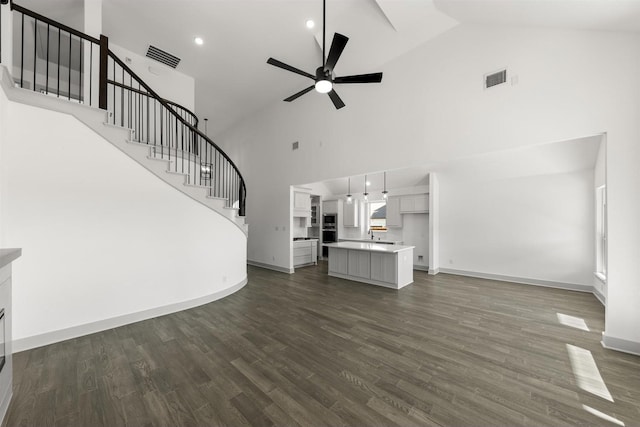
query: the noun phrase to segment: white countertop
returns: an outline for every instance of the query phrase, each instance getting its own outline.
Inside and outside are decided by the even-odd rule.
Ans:
[[[328,243],[324,245],[330,248],[335,248],[366,251],[372,252],[391,253],[395,253],[415,248],[415,246],[392,245],[386,244],[377,244],[369,242],[368,243],[356,242],[344,242],[333,243]]]
[[[400,245],[404,242],[399,241],[380,239],[368,239],[364,238],[360,239],[356,238],[341,238],[340,237],[339,242],[354,242],[373,243],[392,244],[396,245]]]

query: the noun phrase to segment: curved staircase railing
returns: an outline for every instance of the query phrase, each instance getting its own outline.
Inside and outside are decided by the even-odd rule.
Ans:
[[[224,199],[226,207],[238,210],[238,215],[244,216],[246,209],[246,184],[238,168],[222,149],[198,129],[198,119],[194,113],[183,107],[160,96],[118,57],[109,49],[107,36],[97,39],[32,11],[12,2],[11,9],[14,13],[14,33],[20,37],[14,41],[14,66],[12,72],[15,84],[20,87],[106,110],[109,124],[130,129],[132,142],[148,145],[154,158],[169,161],[170,172],[185,174],[186,184],[206,187],[209,197]]]

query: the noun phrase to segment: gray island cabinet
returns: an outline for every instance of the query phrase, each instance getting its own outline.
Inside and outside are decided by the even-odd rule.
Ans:
[[[328,274],[332,276],[390,288],[399,289],[413,282],[413,246],[394,245],[357,242],[340,242],[325,244],[329,249],[329,257]]]

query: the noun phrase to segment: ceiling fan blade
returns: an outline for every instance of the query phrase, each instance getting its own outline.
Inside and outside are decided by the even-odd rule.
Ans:
[[[273,58],[269,58],[267,61],[268,64],[287,70],[301,75],[309,78],[315,80],[315,76],[311,74],[294,67],[277,60]]]
[[[339,109],[345,106],[344,102],[341,99],[335,91],[336,90],[331,90],[328,94],[332,101],[336,109]]]
[[[326,61],[325,68],[332,71],[334,67],[342,53],[349,39],[349,38],[339,33],[335,33]]]
[[[314,89],[315,85],[313,85],[309,87],[304,89],[301,91],[285,99],[283,101],[290,102],[307,93],[313,89]]]
[[[349,76],[337,77],[334,79],[334,83],[380,83],[382,79],[383,73],[379,72],[380,73],[375,73]]]

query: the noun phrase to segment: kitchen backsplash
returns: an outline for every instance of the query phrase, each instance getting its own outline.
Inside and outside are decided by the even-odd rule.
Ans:
[[[293,233],[293,237],[308,237],[308,233],[306,225],[306,221],[301,222],[301,218],[294,217],[293,220],[293,225],[292,229]]]

